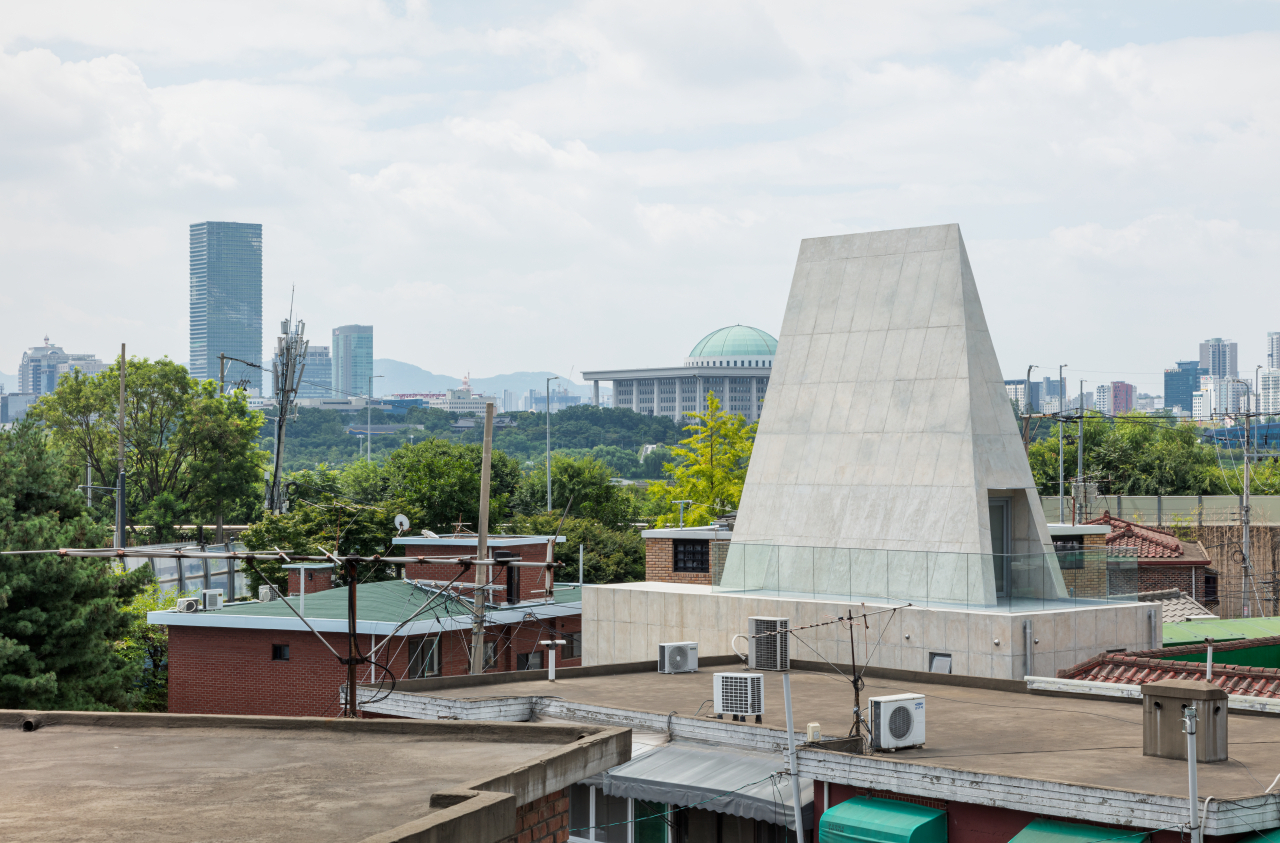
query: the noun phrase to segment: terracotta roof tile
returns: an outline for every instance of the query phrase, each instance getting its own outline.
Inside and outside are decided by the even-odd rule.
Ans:
[[[1107,653],[1096,656],[1071,668],[1056,672],[1059,678],[1073,679],[1120,684],[1140,685],[1164,679],[1205,679],[1206,667],[1204,663],[1182,661],[1166,657],[1205,653],[1207,648],[1204,643],[1125,653]],[[1229,659],[1228,653],[1233,650],[1280,644],[1280,636],[1214,644],[1213,684],[1235,695],[1280,698],[1280,669],[1233,665],[1219,662],[1220,658]]]
[[[1186,552],[1182,542],[1170,531],[1138,524],[1111,516],[1108,510],[1099,517],[1083,523],[1087,525],[1108,525],[1111,529],[1105,540],[1108,550],[1114,554],[1151,559],[1174,559],[1184,556]]]

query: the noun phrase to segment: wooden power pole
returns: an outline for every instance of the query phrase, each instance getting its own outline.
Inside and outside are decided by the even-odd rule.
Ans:
[[[490,567],[487,563],[488,557],[488,532],[493,421],[494,417],[494,404],[486,401],[481,474],[477,552],[474,577],[471,670],[471,674],[482,674],[485,669],[485,653],[484,614]]]

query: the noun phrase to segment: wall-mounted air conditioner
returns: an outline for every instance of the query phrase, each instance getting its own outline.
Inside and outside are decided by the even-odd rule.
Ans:
[[[660,643],[658,657],[658,673],[671,674],[698,671],[698,642],[676,642],[674,643]]]
[[[224,598],[222,590],[203,590],[201,594],[202,600],[202,609],[206,611],[222,610]]]
[[[918,694],[900,694],[873,698],[869,699],[873,749],[893,750],[925,745],[925,696]]]
[[[764,711],[763,694],[763,673],[715,673],[713,697],[714,714],[729,714],[744,717],[748,715],[762,715]]]
[[[789,670],[789,627],[789,619],[781,617],[748,617],[749,630],[748,667],[753,670],[763,670],[782,671]]]
[[[201,610],[202,604],[202,599],[198,597],[184,597],[178,599],[176,607],[179,613],[195,613]]]

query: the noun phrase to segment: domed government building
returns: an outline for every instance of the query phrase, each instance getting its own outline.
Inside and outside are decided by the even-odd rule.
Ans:
[[[679,367],[583,372],[583,378],[593,382],[593,403],[599,405],[599,386],[601,381],[612,381],[614,407],[651,415],[665,416],[676,421],[682,421],[686,413],[705,412],[708,395],[715,393],[725,411],[739,414],[752,421],[759,419],[778,342],[774,337],[758,328],[736,325],[718,329],[700,340]]]

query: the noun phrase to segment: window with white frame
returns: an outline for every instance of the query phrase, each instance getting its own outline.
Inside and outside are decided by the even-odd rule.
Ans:
[[[415,679],[438,675],[439,671],[439,636],[425,636],[409,639],[408,643],[409,659],[409,665],[406,679]]]
[[[569,836],[570,843],[675,843],[669,831],[670,805],[620,797],[606,796],[598,785],[576,784],[569,788],[570,805]]]

